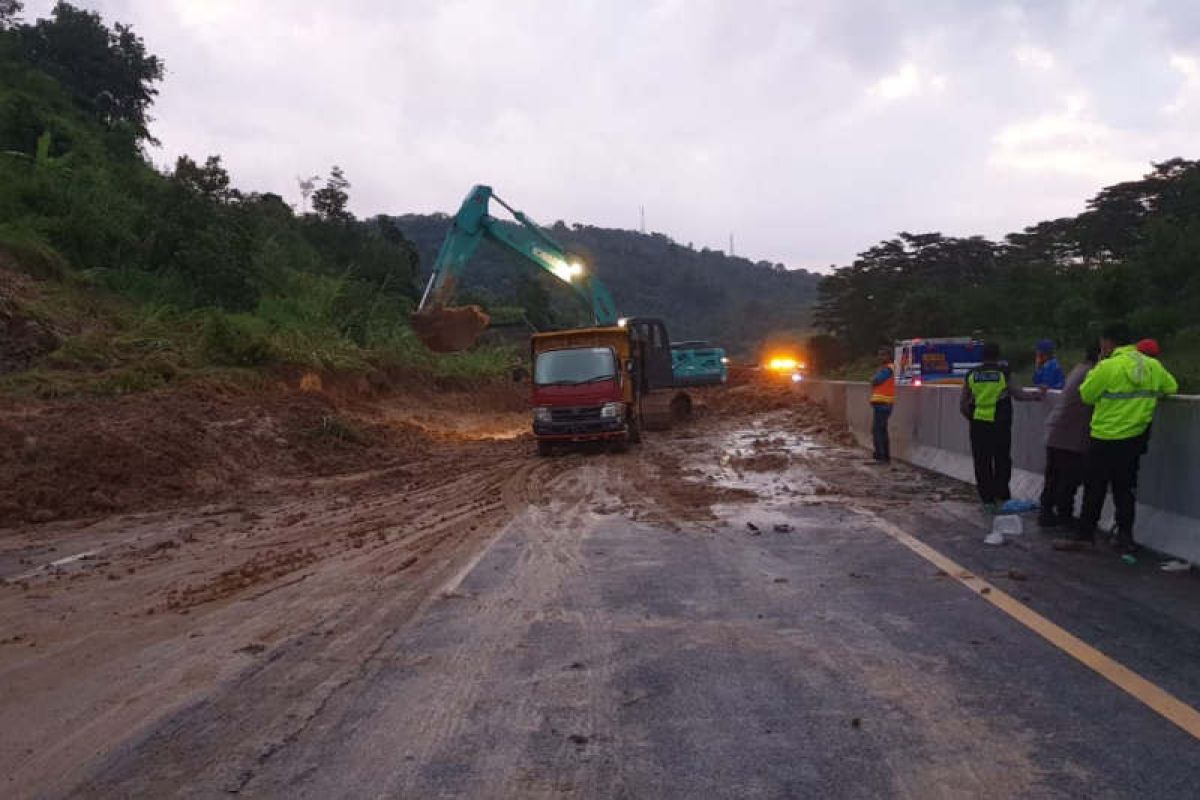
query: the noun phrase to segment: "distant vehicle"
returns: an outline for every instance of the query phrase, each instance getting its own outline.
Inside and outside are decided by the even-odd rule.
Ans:
[[[805,380],[808,366],[804,360],[791,354],[777,354],[768,358],[763,365],[763,369],[769,377],[784,380],[789,380],[793,383],[800,383]]]
[[[696,386],[725,384],[728,380],[728,359],[723,348],[712,346],[709,342],[702,340],[671,342],[672,368],[676,386]]]
[[[918,338],[896,341],[894,347],[894,359],[897,385],[918,386],[932,384],[961,384],[970,370],[980,365],[983,359],[983,341],[970,337],[950,338]]]

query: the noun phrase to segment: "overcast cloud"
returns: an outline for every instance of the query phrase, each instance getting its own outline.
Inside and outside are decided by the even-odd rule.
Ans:
[[[114,21],[130,22],[168,66],[152,129],[162,143],[155,162],[220,153],[241,188],[276,192],[298,204],[297,178],[341,164],[352,182],[352,207],[357,214],[454,211],[471,184],[490,182],[505,199],[537,218],[636,229],[640,204],[646,207],[647,227],[685,243],[725,250],[732,231],[738,254],[812,269],[850,261],[855,253],[900,230],[997,236],[1043,219],[1076,213],[1099,187],[1140,176],[1153,160],[1200,156],[1200,2],[1137,0],[989,3],[979,0],[915,0],[911,2],[654,0],[431,0],[417,3],[374,0],[75,0]],[[26,2],[26,18],[46,14],[53,2]]]

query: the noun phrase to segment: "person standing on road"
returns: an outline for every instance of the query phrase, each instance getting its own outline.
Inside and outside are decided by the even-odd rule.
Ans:
[[[1047,338],[1038,342],[1035,349],[1035,371],[1033,377],[1034,386],[1062,390],[1066,381],[1063,371],[1055,354],[1055,343]]]
[[[1160,358],[1161,349],[1157,341],[1152,338],[1145,338],[1138,341],[1135,346],[1138,352],[1156,359]],[[1143,434],[1141,443],[1140,454],[1145,455],[1148,451],[1148,445],[1152,429],[1152,422]],[[1134,489],[1136,490],[1138,483],[1138,476],[1140,468],[1140,461],[1139,459],[1138,469],[1135,469],[1134,480]]]
[[[870,401],[873,413],[872,431],[874,451],[873,456],[875,461],[882,464],[890,464],[890,446],[888,424],[894,407],[895,397],[895,372],[890,353],[886,351],[880,351],[880,367],[871,380],[872,387]]]
[[[1043,528],[1075,525],[1075,498],[1084,478],[1092,408],[1081,401],[1079,389],[1087,375],[1098,361],[1099,347],[1094,344],[1088,348],[1083,361],[1074,367],[1067,377],[1061,396],[1046,417],[1046,462],[1038,523]]]
[[[986,342],[983,348],[983,363],[967,374],[960,397],[960,411],[970,424],[970,439],[978,494],[986,512],[995,513],[998,506],[1011,498],[1009,486],[1012,466],[1011,455],[1011,437],[1013,414],[1012,401],[1041,400],[1045,390],[1038,392],[1021,388],[1012,377],[1009,366],[1000,360],[1000,348],[996,342]]]
[[[1144,443],[1144,435],[1151,422],[1160,398],[1178,391],[1177,381],[1156,359],[1141,352],[1132,344],[1128,326],[1122,322],[1106,327],[1100,339],[1100,351],[1104,358],[1087,376],[1080,388],[1082,402],[1095,406],[1091,421],[1083,506],[1075,536],[1058,544],[1079,546],[1094,543],[1096,528],[1108,489],[1112,488],[1116,519],[1115,548],[1123,554],[1132,554],[1137,548],[1133,535],[1136,504],[1137,470]]]

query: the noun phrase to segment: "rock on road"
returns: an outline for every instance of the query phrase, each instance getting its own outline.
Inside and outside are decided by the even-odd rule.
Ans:
[[[6,630],[26,613],[44,614],[40,629],[3,648],[0,764],[13,796],[294,797],[1194,797],[1200,754],[1198,741],[996,609],[886,534],[883,520],[912,532],[1192,705],[1200,699],[1197,581],[1126,571],[1101,557],[1056,555],[1034,534],[1002,551],[979,547],[985,527],[963,486],[907,467],[885,470],[863,463],[862,453],[819,435],[800,412],[772,412],[657,436],[629,455],[578,454],[538,461],[517,445],[481,450],[452,478],[382,476],[322,486],[263,507],[111,523],[118,528],[80,533],[76,552],[96,551],[65,585],[38,573],[0,598]],[[230,586],[186,580],[188,572],[238,546],[263,545],[248,516],[271,534],[265,577]],[[166,607],[135,619],[102,595],[141,576],[159,586],[168,572],[176,583]],[[119,620],[84,631],[54,634],[57,614]],[[97,557],[115,567],[138,567],[118,582],[95,575]],[[164,527],[178,544],[145,557]],[[134,535],[140,560],[126,553]]]

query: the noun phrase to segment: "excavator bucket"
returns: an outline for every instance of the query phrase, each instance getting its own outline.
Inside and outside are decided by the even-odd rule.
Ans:
[[[490,322],[490,316],[477,304],[459,307],[443,307],[415,313],[411,318],[411,325],[417,336],[429,350],[436,352],[453,352],[469,349]]]

